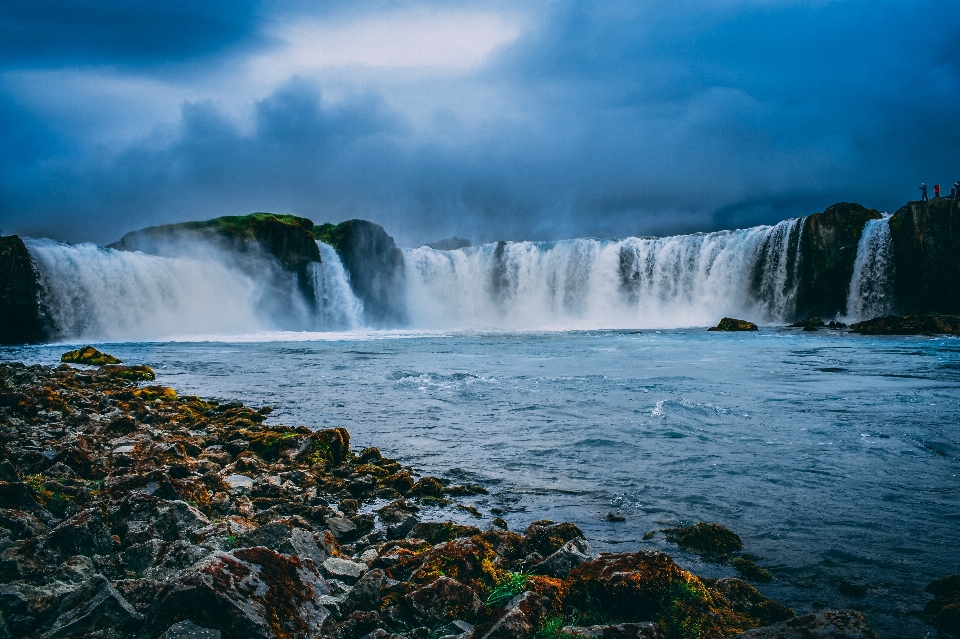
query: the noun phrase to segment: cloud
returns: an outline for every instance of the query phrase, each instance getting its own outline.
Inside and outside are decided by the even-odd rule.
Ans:
[[[0,161],[0,227],[73,239],[112,240],[137,226],[261,210],[296,213],[326,222],[358,217],[378,221],[407,245],[456,234],[478,240],[669,233],[770,223],[846,200],[890,210],[914,195],[915,181],[950,183],[960,176],[960,133],[955,124],[955,106],[960,98],[960,45],[942,25],[960,22],[960,6],[945,0],[925,0],[912,4],[861,1],[681,1],[676,3],[563,1],[534,5],[525,13],[499,6],[381,3],[372,10],[334,3],[318,13],[305,6],[257,7],[223,22],[235,29],[216,52],[188,46],[170,57],[193,60],[185,71],[139,69],[148,62],[107,48],[95,54],[118,65],[48,67],[39,63],[0,74],[0,107],[17,117],[0,119],[0,140],[11,152]]]

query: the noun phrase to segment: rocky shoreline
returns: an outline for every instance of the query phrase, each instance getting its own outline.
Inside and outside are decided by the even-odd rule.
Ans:
[[[0,365],[0,637],[139,637],[401,639],[499,639],[509,637],[717,638],[722,637],[877,637],[864,618],[856,611],[826,611],[799,617],[740,578],[707,579],[683,570],[666,554],[652,551],[597,555],[576,525],[540,520],[519,535],[497,518],[488,530],[449,522],[424,521],[418,513],[427,506],[457,507],[456,498],[485,491],[481,486],[451,484],[439,478],[421,476],[372,447],[354,452],[346,429],[313,430],[265,424],[269,409],[179,395],[174,389],[156,385],[150,368],[112,363],[92,348],[64,356],[77,364],[96,360],[100,367]],[[748,579],[762,583],[770,574],[737,554],[742,544],[736,535],[716,524],[703,524],[667,531],[667,538],[714,561],[730,562]]]

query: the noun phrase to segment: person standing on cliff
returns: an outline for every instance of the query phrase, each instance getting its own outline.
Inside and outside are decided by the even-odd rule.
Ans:
[[[927,187],[925,183],[922,183],[920,187],[919,188],[921,191],[921,201],[928,201]]]
[[[934,188],[934,195],[935,199],[939,198],[940,196],[940,185],[935,183]]]

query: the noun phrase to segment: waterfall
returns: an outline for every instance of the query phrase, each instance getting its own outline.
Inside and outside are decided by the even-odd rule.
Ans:
[[[258,255],[239,255],[202,242],[183,242],[164,247],[164,256],[102,248],[92,244],[69,245],[46,239],[26,239],[26,243],[39,276],[44,305],[59,339],[102,341],[176,339],[238,335],[268,331],[324,331],[354,329],[361,325],[362,306],[351,291],[346,273],[334,249],[318,242],[324,262],[308,265],[313,300],[305,298],[294,274],[282,270],[275,261]]]
[[[889,226],[889,214],[882,219],[867,221],[858,245],[856,258],[848,296],[846,312],[848,318],[853,321],[869,319],[890,314],[892,310],[892,290],[893,276],[892,239]]]
[[[348,276],[335,249],[327,244],[317,241],[321,253],[322,263],[311,263],[310,269],[313,280],[313,287],[319,326],[324,330],[343,330],[359,328],[362,324],[363,305],[351,289]]]
[[[404,250],[408,311],[412,324],[419,328],[571,329],[635,327],[703,326],[727,315],[764,322],[783,322],[792,313],[797,281],[797,261],[802,219],[790,219],[779,224],[735,231],[646,239],[603,240],[581,239],[553,242],[503,242],[445,252],[424,247]]]
[[[45,239],[27,239],[26,243],[38,272],[45,306],[60,338],[67,339],[113,340],[168,338],[179,336],[253,332],[269,327],[257,309],[258,293],[256,283],[241,271],[229,268],[222,260],[182,257],[172,258],[106,249],[91,244],[69,245]]]

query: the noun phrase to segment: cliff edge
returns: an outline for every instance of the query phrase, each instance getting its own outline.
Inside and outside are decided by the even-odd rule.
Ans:
[[[960,198],[936,198],[926,202],[913,201],[898,209],[890,219],[890,228],[893,245],[894,279],[895,298],[900,312],[908,314],[929,313],[960,314]]]
[[[28,250],[19,236],[12,235],[0,238],[0,344],[17,344],[42,342],[50,338],[40,300],[40,289],[37,274],[33,266]]]

